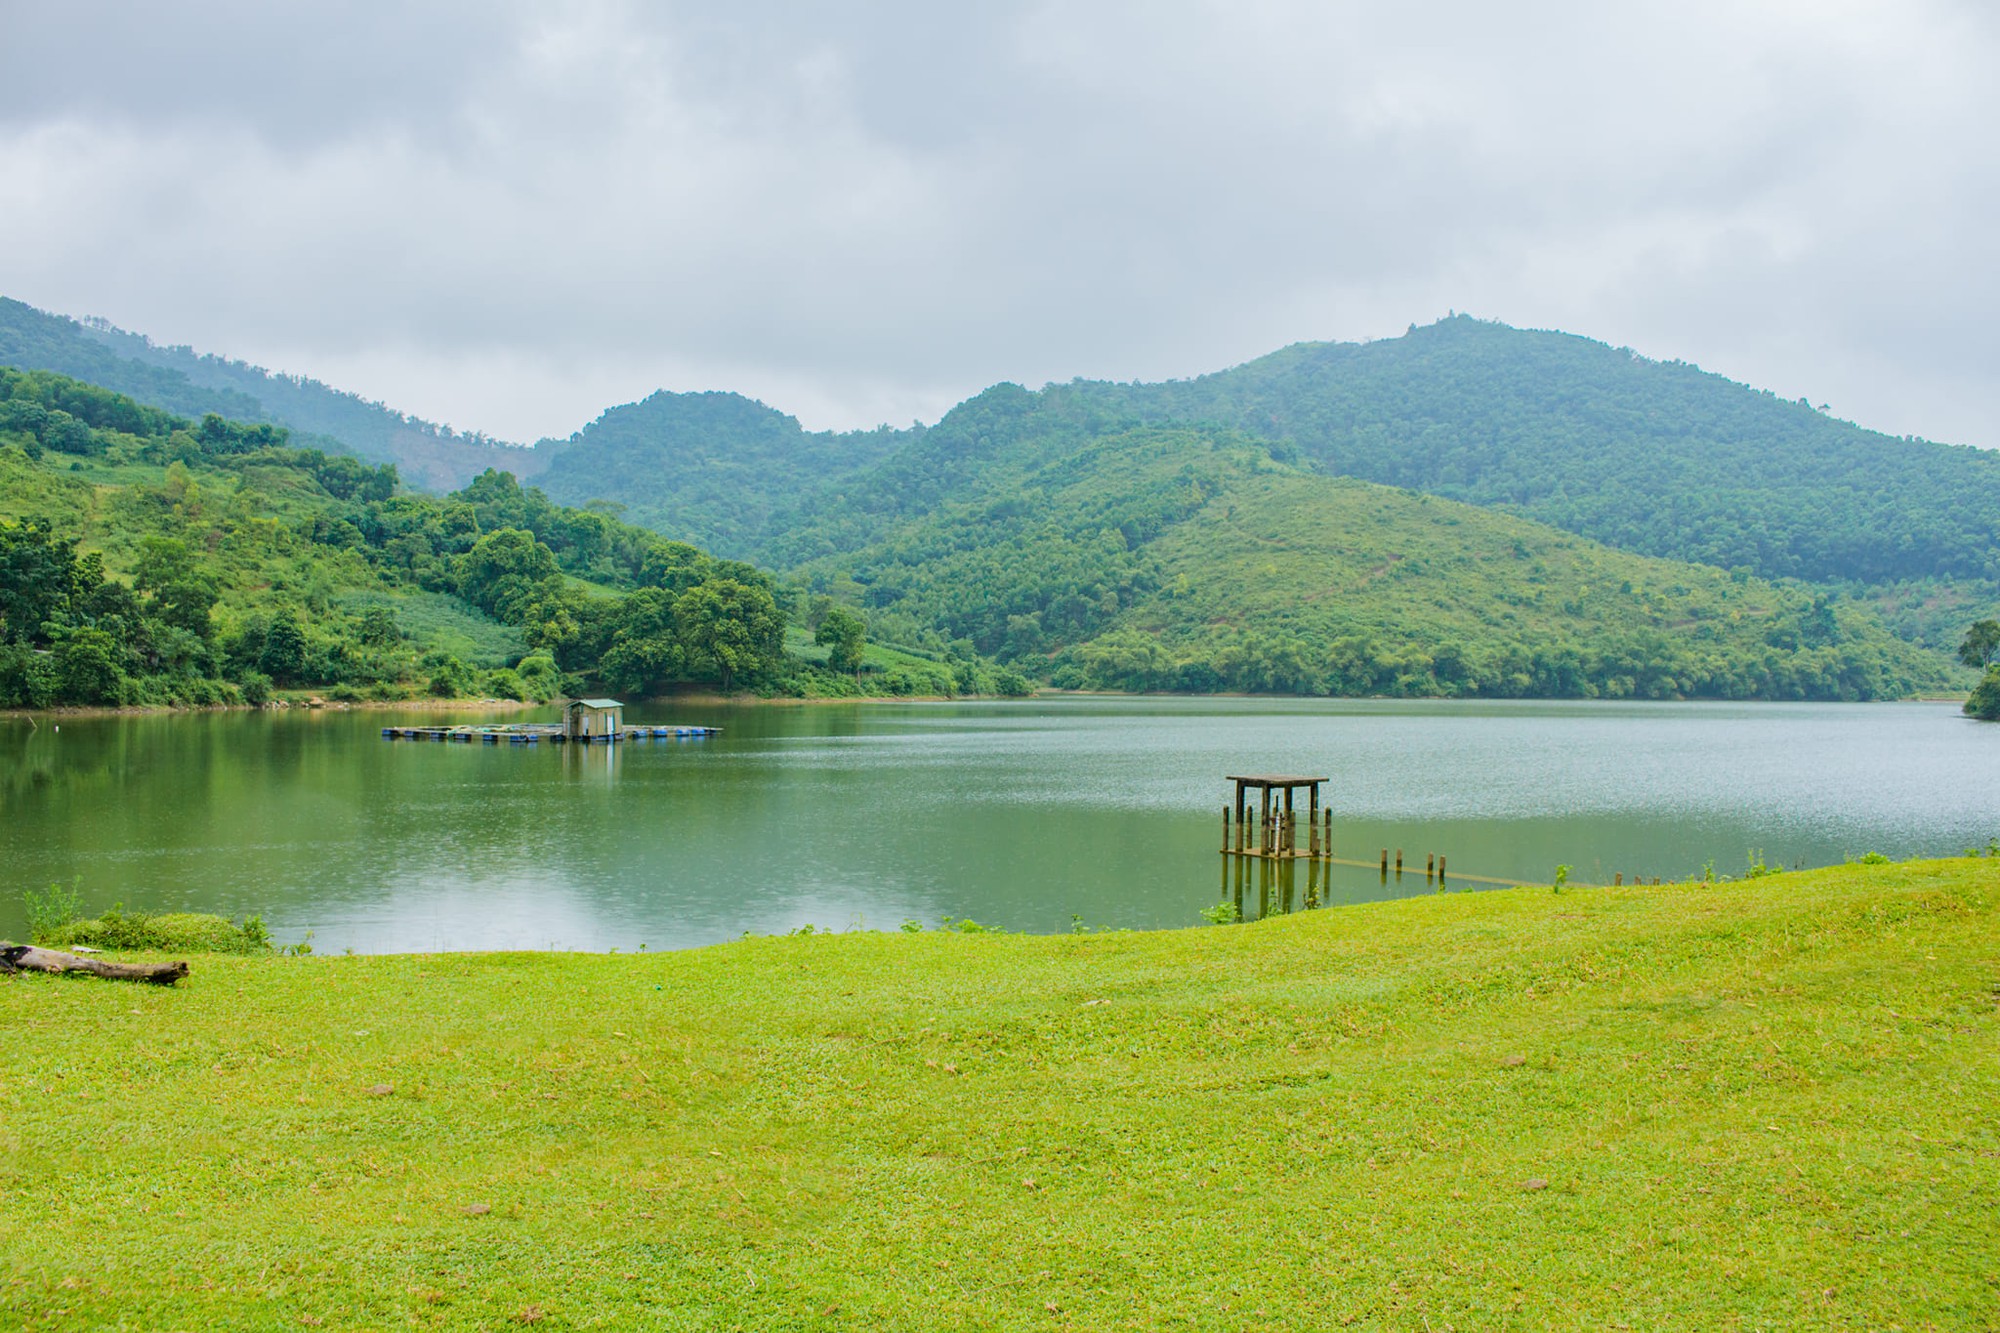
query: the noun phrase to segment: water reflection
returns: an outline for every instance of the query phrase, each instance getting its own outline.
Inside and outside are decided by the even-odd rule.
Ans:
[[[1222,775],[1261,770],[1330,775],[1318,830],[1307,803],[1285,840],[1313,861],[1224,863],[1220,896],[1246,917],[1437,891],[1424,872],[1431,856],[1449,854],[1448,890],[1495,882],[1548,883],[1560,861],[1576,883],[1742,872],[1748,853],[1788,865],[1883,854],[1950,854],[2000,835],[2000,732],[1964,721],[1951,705],[1520,705],[1253,700],[1062,699],[1009,704],[646,707],[634,721],[723,725],[721,737],[587,746],[417,743],[380,737],[391,722],[476,721],[467,713],[235,713],[0,722],[0,937],[24,928],[20,889],[76,879],[88,905],[261,914],[285,940],[313,931],[318,949],[665,948],[788,930],[961,917],[1020,931],[1195,925],[1218,901],[1218,812],[1231,795]]]

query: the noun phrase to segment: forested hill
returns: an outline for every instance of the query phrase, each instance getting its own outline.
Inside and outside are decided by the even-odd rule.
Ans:
[[[1851,699],[1895,697],[1955,680],[1943,658],[1892,638],[1869,611],[1804,588],[1621,552],[1522,518],[1411,492],[1307,471],[1273,460],[1265,443],[1236,432],[1175,426],[1101,433],[1089,422],[1038,410],[1039,396],[1004,388],[979,396],[928,434],[925,451],[899,454],[854,491],[872,506],[835,505],[807,517],[793,554],[806,556],[814,535],[832,540],[803,570],[815,589],[862,604],[875,624],[904,641],[929,630],[1065,687],[1288,693],[1569,697]],[[851,539],[871,526],[890,534],[855,547]]]
[[[2000,579],[2000,457],[1986,451],[1881,435],[1685,364],[1653,361],[1583,338],[1455,317],[1396,338],[1361,344],[1303,344],[1201,379],[1155,384],[1077,382],[1031,391],[1004,384],[963,403],[932,429],[837,435],[806,433],[790,417],[731,395],[662,395],[611,412],[563,446],[541,483],[568,502],[611,497],[649,527],[778,565],[887,538],[895,524],[949,493],[951,477],[971,466],[1010,474],[1062,450],[1142,425],[1220,426],[1272,442],[1279,458],[1310,468],[1509,510],[1629,551],[1807,581],[1869,584]]]
[[[1522,330],[1460,316],[1390,339],[1364,344],[1301,344],[1227,371],[1184,382],[1144,385],[1077,383],[1047,391],[1146,422],[1210,422],[1291,444],[1301,460],[1320,470],[1509,509],[1623,549],[1779,577],[1873,583],[1933,578],[2000,578],[2000,454],[1875,433],[1679,362],[1658,362],[1575,335]]]
[[[199,423],[55,373],[0,368],[0,706],[260,702],[275,688],[328,693],[334,700],[476,693],[546,700],[554,691],[651,695],[691,684],[808,694],[1022,692],[1027,683],[964,656],[937,662],[866,644],[852,613],[814,612],[820,626],[848,621],[818,649],[785,641],[787,592],[764,572],[591,511],[563,508],[504,472],[488,471],[446,498],[402,493],[395,468],[298,446],[281,426],[205,415]]]
[[[487,467],[500,467],[530,477],[547,455],[476,435],[463,435],[307,378],[276,374],[253,365],[176,346],[161,346],[140,335],[44,312],[0,296],[0,365],[52,371],[116,391],[147,405],[195,418],[212,412],[230,419],[284,425],[303,443],[395,465],[407,482],[440,492],[462,485]]]
[[[841,483],[879,462],[920,431],[806,432],[796,419],[739,394],[720,392],[681,393],[661,391],[639,402],[612,408],[564,443],[543,445],[553,454],[539,482],[553,498],[573,505],[606,498],[622,505],[627,519],[729,556],[747,558],[773,547],[778,513],[806,493],[840,494]]]

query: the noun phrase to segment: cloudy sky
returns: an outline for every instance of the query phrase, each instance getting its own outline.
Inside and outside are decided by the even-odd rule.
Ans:
[[[989,382],[1183,376],[1236,363],[1296,340],[1389,337],[1455,309],[1524,326],[1560,328],[1713,369],[1891,432],[2000,447],[2000,6],[1946,0],[1524,4],[1251,0],[1113,3],[421,4],[7,2],[0,51],[0,294],[330,381],[434,419],[515,439],[569,433],[604,407],[662,387],[748,391],[821,427],[925,420]]]

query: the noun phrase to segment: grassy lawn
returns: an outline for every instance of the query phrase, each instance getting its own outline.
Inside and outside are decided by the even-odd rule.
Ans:
[[[2000,861],[1968,860],[1841,868],[1710,886],[1466,893],[1310,913],[1252,926],[1058,937],[862,934],[766,939],[662,956],[462,955],[286,959],[201,958],[178,990],[43,976],[0,981],[0,1326],[41,1328],[512,1327],[780,1328],[1994,1328],[2000,1319]]]

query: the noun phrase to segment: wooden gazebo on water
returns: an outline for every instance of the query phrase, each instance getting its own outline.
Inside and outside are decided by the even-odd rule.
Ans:
[[[1287,861],[1306,856],[1318,870],[1319,863],[1364,866],[1372,863],[1338,858],[1333,855],[1331,810],[1322,806],[1319,789],[1330,779],[1319,776],[1261,775],[1228,775],[1224,780],[1234,784],[1234,804],[1223,807],[1223,857]],[[1433,853],[1425,856],[1426,881],[1434,877],[1442,884],[1447,866],[1444,855]],[[1303,789],[1306,793],[1307,836],[1302,847],[1298,834],[1297,792]],[[1379,868],[1385,882],[1393,866],[1389,847],[1380,851]],[[1396,848],[1393,860],[1394,874],[1400,879],[1404,871],[1404,850]],[[1259,794],[1257,805],[1252,809],[1248,797],[1253,790]]]
[[[1303,788],[1307,793],[1308,836],[1306,854],[1318,858],[1330,844],[1331,810],[1321,812],[1320,789],[1329,779],[1319,776],[1229,775],[1224,779],[1234,784],[1233,820],[1230,808],[1224,810],[1224,851],[1253,856],[1292,857],[1299,855],[1296,822],[1295,792]],[[1247,811],[1247,797],[1253,789],[1261,796],[1254,818]],[[1274,798],[1281,797],[1282,804],[1274,809]]]

